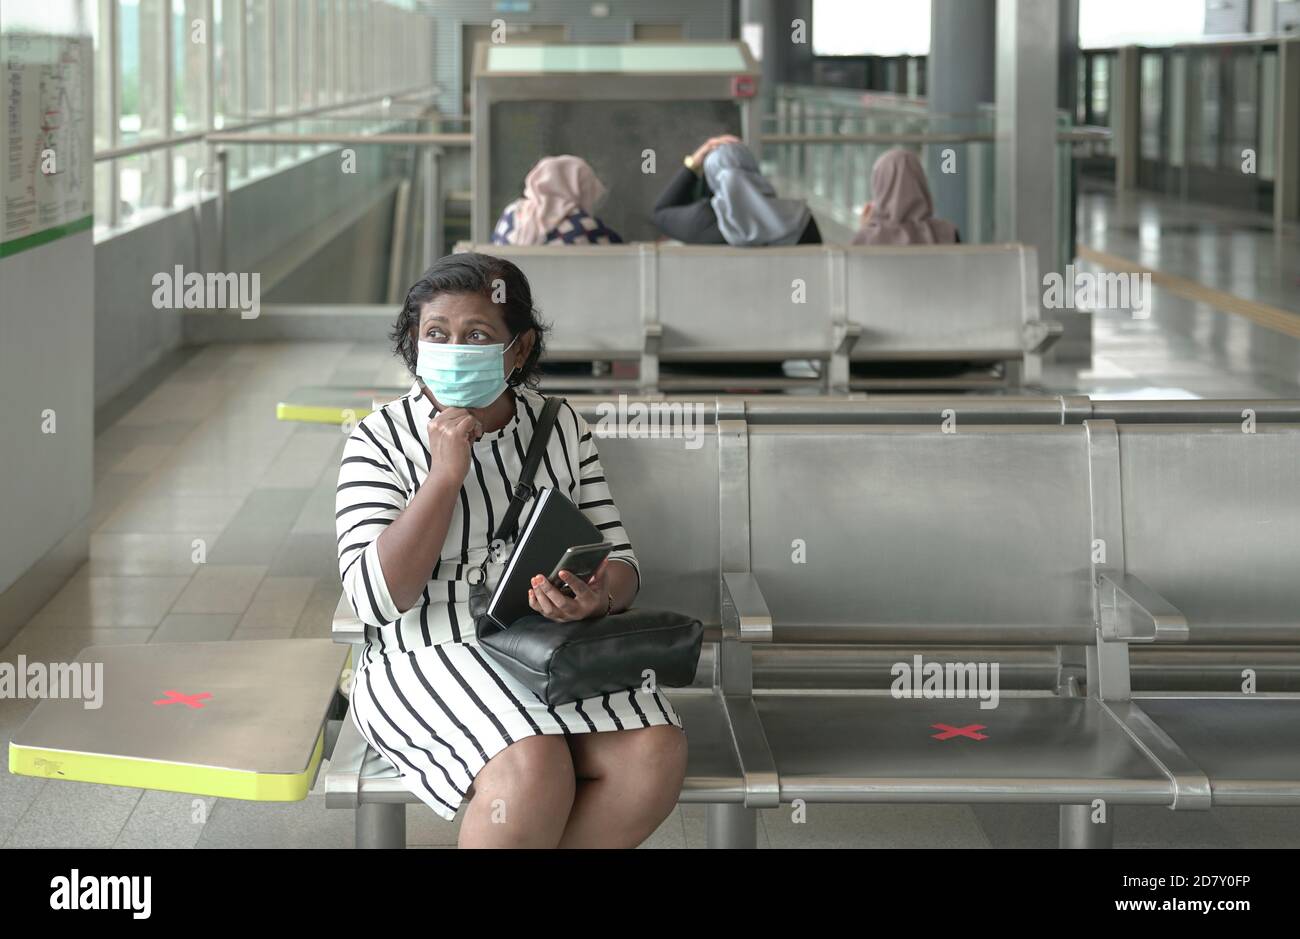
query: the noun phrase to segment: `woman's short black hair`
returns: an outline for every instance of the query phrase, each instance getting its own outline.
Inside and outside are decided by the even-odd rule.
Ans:
[[[522,271],[507,259],[479,253],[467,252],[447,255],[435,261],[409,290],[390,335],[395,345],[395,352],[405,363],[412,374],[416,372],[418,344],[417,336],[421,312],[425,304],[442,294],[479,294],[495,302],[498,296],[507,327],[513,337],[531,330],[534,334],[534,343],[528,358],[507,381],[512,386],[535,386],[540,376],[539,361],[544,349],[544,336],[550,327],[542,322],[532,300],[530,285]]]

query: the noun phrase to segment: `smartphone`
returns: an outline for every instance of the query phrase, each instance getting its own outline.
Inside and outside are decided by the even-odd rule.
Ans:
[[[590,578],[613,550],[613,544],[606,542],[593,544],[574,546],[568,548],[548,577],[549,581],[568,595],[572,594],[567,584],[559,578],[560,571],[567,571],[574,576],[585,581]]]

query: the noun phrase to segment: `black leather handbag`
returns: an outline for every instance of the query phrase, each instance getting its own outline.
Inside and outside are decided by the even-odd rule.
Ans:
[[[688,686],[694,679],[702,644],[702,622],[682,613],[632,608],[619,613],[572,622],[555,622],[539,614],[523,616],[504,630],[485,614],[490,597],[484,561],[478,581],[471,585],[469,601],[479,645],[503,668],[552,707],[595,696],[638,688]],[[510,504],[493,538],[496,542],[514,538],[520,511],[535,492],[532,483],[563,399],[550,396],[541,412]]]

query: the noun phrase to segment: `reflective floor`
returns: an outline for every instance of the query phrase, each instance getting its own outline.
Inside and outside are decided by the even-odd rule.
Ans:
[[[1210,206],[1192,206],[1151,193],[1132,193],[1120,199],[1110,188],[1085,182],[1080,195],[1078,241],[1081,248],[1093,249],[1196,284],[1179,292],[1152,283],[1149,318],[1137,319],[1128,311],[1097,309],[1093,317],[1094,354],[1091,367],[1081,371],[1069,365],[1045,369],[1044,385],[1052,391],[1072,391],[1107,397],[1300,397],[1300,226],[1287,225],[1280,236],[1273,234],[1271,218]],[[1218,290],[1254,304],[1277,308],[1282,317],[1294,312],[1291,336],[1265,327],[1249,317],[1226,312],[1215,305],[1212,291],[1199,291],[1197,285]],[[1096,274],[1110,269],[1084,259],[1075,264],[1078,271]]]
[[[1154,193],[1136,190],[1118,197],[1111,186],[1085,177],[1080,185],[1078,244],[1124,257],[1154,269],[1192,279],[1208,287],[1220,289],[1247,300],[1270,304],[1300,314],[1300,226],[1293,222],[1284,225],[1280,236],[1274,233],[1272,216],[1234,210],[1226,207],[1189,203]]]
[[[327,636],[339,593],[333,524],[334,491],[343,435],[334,427],[276,422],[275,406],[290,390],[309,385],[400,385],[402,376],[379,341],[362,346],[348,343],[220,345],[178,355],[103,415],[95,449],[95,493],[89,561],[5,648],[0,659],[68,660],[88,644]],[[0,846],[351,847],[352,813],[326,809],[320,787],[302,804],[261,804],[22,777],[0,770]],[[1106,396],[1300,397],[1297,340],[1156,288],[1149,320],[1100,310],[1094,321],[1095,352],[1092,367],[1082,372],[1058,365],[1046,373],[1047,388]],[[1081,240],[1108,251],[1300,312],[1295,282],[1300,256],[1294,249],[1279,262],[1271,236],[1226,228],[1217,210],[1200,211],[1193,231],[1185,210],[1145,198],[1122,206],[1103,193],[1083,198]],[[787,808],[762,812],[758,839],[763,847],[1048,847],[1056,844],[1057,814],[1055,807],[813,806],[798,825]],[[1300,847],[1300,810],[1270,809],[1187,813],[1122,807],[1115,810],[1118,846],[1229,847]],[[704,809],[694,806],[675,811],[646,845],[652,848],[704,845]],[[422,807],[408,806],[408,842],[414,846],[454,846],[458,828]],[[33,707],[30,701],[0,699],[0,744],[5,744]]]

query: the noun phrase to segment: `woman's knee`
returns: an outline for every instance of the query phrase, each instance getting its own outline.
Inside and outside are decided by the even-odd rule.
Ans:
[[[655,826],[671,813],[679,799],[687,762],[687,744],[685,735],[679,728],[669,725],[660,725],[633,732],[630,758],[618,784],[624,796],[629,813],[629,821],[638,825]]]
[[[653,781],[656,787],[672,787],[674,799],[685,773],[688,751],[686,736],[679,727],[671,725],[657,725],[634,732],[631,736],[630,744],[629,763],[636,768],[634,775],[648,781]]]
[[[554,800],[572,802],[575,788],[575,775],[571,755],[563,737],[556,735],[535,735],[512,743],[492,757],[476,776],[472,788],[475,797],[483,795],[506,796],[524,791],[532,793],[546,792]]]

